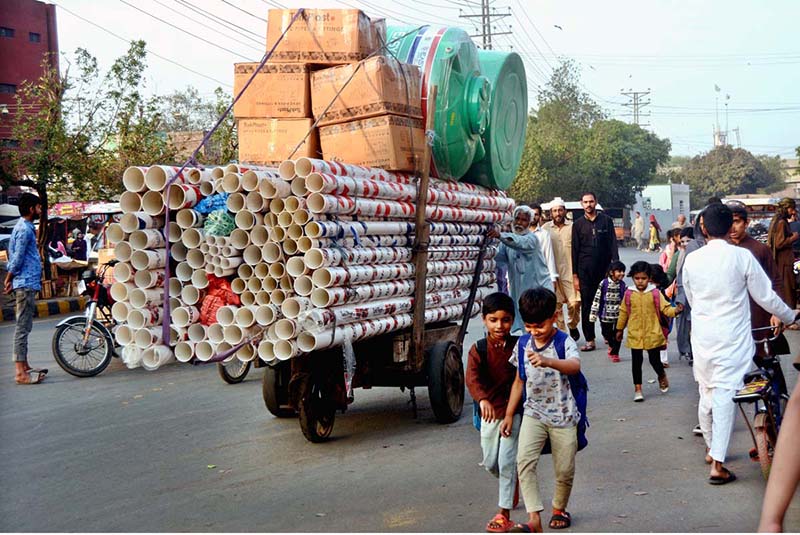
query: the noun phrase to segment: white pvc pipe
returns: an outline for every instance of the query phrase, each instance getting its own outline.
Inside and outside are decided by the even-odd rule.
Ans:
[[[285,229],[281,227],[277,224],[277,216],[274,216],[274,214],[269,214],[276,218],[276,224],[269,227],[268,231],[269,241],[278,244],[284,240],[286,235]]]
[[[206,362],[211,359],[214,355],[216,351],[218,346],[208,341],[203,341],[196,344],[194,350],[194,354],[197,359],[202,362]]]
[[[169,345],[173,346],[179,342],[188,340],[188,332],[187,328],[183,327],[178,327],[171,323],[169,327],[170,331],[170,340]]]
[[[120,224],[116,223],[111,223],[107,228],[106,232],[108,240],[112,244],[116,244],[125,240],[126,238],[126,233]]]
[[[265,207],[265,200],[259,191],[251,191],[246,195],[245,200],[245,208],[250,211],[257,212],[262,211]]]
[[[262,290],[257,292],[255,296],[255,304],[260,306],[262,305],[266,305],[270,304],[270,294],[266,291]]]
[[[213,195],[215,190],[214,187],[215,184],[213,180],[204,180],[199,183],[200,192],[202,196],[207,197]]]
[[[295,319],[302,314],[310,311],[313,307],[310,299],[305,297],[290,297],[285,300],[281,306],[281,311],[286,318],[291,319]]]
[[[269,326],[277,320],[279,316],[279,311],[277,306],[266,304],[257,307],[255,313],[255,320],[258,325],[265,326]]]
[[[261,252],[264,262],[271,264],[275,263],[279,261],[283,258],[283,251],[279,244],[274,242],[268,242],[261,248]]]
[[[243,306],[237,310],[235,314],[235,324],[243,328],[251,327],[255,322],[255,316],[257,307],[253,306]]]
[[[157,228],[159,229],[164,227],[164,218],[157,216],[151,216],[143,212],[136,212],[134,213],[125,213],[120,219],[120,224],[124,232],[130,233],[136,230],[150,229]]]
[[[148,168],[146,167],[127,167],[123,174],[123,185],[127,192],[141,192],[146,189],[145,178],[145,174]]]
[[[134,336],[134,342],[137,347],[141,349],[146,349],[156,344],[162,344],[162,330],[159,326],[154,328],[145,328],[137,330]]]
[[[303,275],[296,278],[294,282],[293,287],[294,291],[299,295],[305,297],[310,297],[314,289],[313,282],[310,276],[306,275]]]
[[[268,265],[265,263],[260,263],[253,267],[252,268],[252,272],[253,276],[261,280],[269,276],[268,273]],[[262,257],[263,255],[263,248],[262,250]]]
[[[193,269],[200,269],[205,267],[206,263],[206,256],[198,249],[192,249],[187,252],[186,259],[186,263]],[[190,273],[185,275],[189,277],[189,279],[180,279],[183,280],[189,280],[193,274]]]
[[[147,371],[153,371],[175,359],[171,348],[161,345],[156,345],[150,347],[143,351],[141,364]]]
[[[266,336],[268,340],[272,341],[274,343],[278,341],[279,339],[276,333],[276,323],[273,323],[268,327]]]
[[[274,354],[274,343],[268,340],[264,340],[259,343],[258,350],[258,355],[261,360],[268,363],[274,361],[276,358]]]
[[[128,316],[128,325],[133,329],[143,328],[149,326],[160,325],[162,322],[162,307],[154,308],[140,309],[135,309],[131,310]]]
[[[120,209],[125,213],[130,213],[139,212],[142,208],[142,197],[140,193],[126,191],[121,194],[119,204],[120,202]]]
[[[236,278],[231,281],[231,289],[233,293],[239,295],[247,289],[247,281],[241,278]]]
[[[296,176],[295,164],[296,165],[295,161],[289,160],[285,160],[280,164],[278,169],[281,178],[288,181]]]
[[[210,245],[206,242],[202,242],[199,248],[201,252],[205,255],[209,254],[210,249]]]
[[[197,307],[191,306],[183,306],[172,310],[171,315],[172,323],[173,321],[177,327],[187,327],[191,324],[195,323],[199,321],[200,313]]]
[[[275,198],[270,201],[269,206],[269,211],[277,216],[285,208],[285,204],[282,198]]]
[[[238,193],[231,193],[228,198],[226,202],[226,206],[228,210],[234,213],[237,213],[245,209],[246,199],[243,193],[236,192]]]
[[[255,245],[248,245],[244,250],[243,255],[243,259],[245,263],[252,266],[256,266],[258,264],[262,261],[262,253],[261,248]]]
[[[133,339],[135,332],[129,325],[122,324],[116,327],[115,334],[115,338],[118,344],[124,346],[130,345],[133,343]]]
[[[285,181],[268,177],[261,182],[259,186],[259,191],[265,199],[284,198],[291,194],[291,188],[290,183]]]
[[[285,264],[282,262],[275,262],[269,266],[269,275],[275,279],[279,279],[286,274]]]
[[[286,292],[288,297],[293,291],[293,282],[292,278],[288,275],[284,275],[279,281],[279,288]]]
[[[128,315],[130,312],[130,308],[125,301],[118,301],[111,306],[111,317],[118,323],[123,323],[128,321]]]
[[[187,284],[182,290],[180,296],[181,300],[187,305],[195,305],[199,306],[205,296],[205,292],[201,290],[190,284]]]
[[[183,286],[182,281],[181,281],[175,277],[171,277],[169,283],[169,296],[175,298],[179,298],[181,294]]]
[[[305,182],[305,179],[301,177],[295,177],[291,182],[290,189],[293,194],[298,197],[302,197],[307,195],[308,193]]]
[[[206,253],[212,257],[217,257],[220,253],[220,249],[218,246],[214,245],[210,245],[208,248],[208,253]],[[214,264],[214,261],[210,263]]]
[[[120,262],[114,266],[113,274],[115,281],[120,282],[129,282],[134,278],[134,273],[130,264],[126,262]]]
[[[293,213],[293,223],[303,226],[307,224],[311,221],[311,216],[309,211],[305,209],[300,209]]]
[[[175,357],[177,361],[182,363],[186,363],[190,361],[194,355],[195,344],[191,342],[180,342],[175,345],[174,351]]]
[[[299,277],[308,273],[309,268],[305,261],[304,257],[297,256],[289,258],[286,262],[286,273],[295,278]]]
[[[138,288],[134,288],[128,292],[128,299],[132,308],[139,309],[160,304],[163,300],[164,288],[152,288],[148,289]]]
[[[230,305],[226,305],[217,309],[216,318],[217,322],[224,327],[229,326],[234,324],[235,320],[235,315],[238,307]]]
[[[251,243],[260,247],[267,243],[269,238],[269,234],[267,228],[263,224],[259,224],[254,226],[249,233],[249,238]]]
[[[278,216],[278,225],[283,228],[287,228],[294,223],[293,222],[292,213],[284,209]]]
[[[300,353],[297,344],[295,340],[281,340],[274,344],[274,353],[276,358],[281,361],[286,361],[296,356]]]
[[[271,292],[279,287],[279,281],[268,275],[261,279],[261,289],[268,292]],[[265,263],[265,266],[268,270],[268,267]]]
[[[223,178],[225,173],[226,173],[226,166],[220,166],[213,168],[211,171],[211,178],[215,180],[217,179],[221,179]]]
[[[286,235],[291,239],[296,241],[301,239],[304,235],[304,231],[303,227],[297,224],[293,223],[286,229]]]
[[[171,220],[168,224],[167,236],[170,243],[176,243],[180,241],[183,231],[177,223]]]
[[[136,288],[134,284],[129,282],[117,282],[111,285],[110,292],[111,296],[114,301],[127,301],[129,292]]]
[[[178,262],[185,261],[187,256],[187,248],[180,241],[171,245],[170,250],[170,255],[172,259]]]
[[[197,343],[206,340],[207,336],[207,327],[200,323],[193,323],[187,328],[188,339],[192,342]]]
[[[307,236],[303,236],[297,240],[297,248],[299,253],[305,253],[314,248],[314,240],[313,240]]]
[[[282,245],[283,246],[283,250],[285,254],[290,256],[298,253],[299,249],[298,246],[298,242],[290,238],[285,238]]]
[[[241,176],[234,172],[228,172],[223,176],[222,181],[222,188],[225,193],[235,193],[241,191],[242,187],[241,182]]]
[[[255,293],[248,290],[240,294],[240,300],[243,306],[254,306],[256,303],[255,297]]]
[[[210,170],[201,168],[190,168],[185,170],[184,171],[184,175],[188,184],[197,185],[201,183],[202,181],[211,179],[211,174]]]
[[[297,336],[297,325],[295,321],[287,318],[284,318],[277,321],[275,330],[276,334],[280,340],[289,340]]]
[[[175,271],[175,275],[179,281],[184,282],[190,282],[194,273],[193,269],[188,262],[180,262],[176,267]]]
[[[173,184],[169,186],[169,208],[176,211],[193,207],[201,200],[201,195],[198,186],[189,184]],[[167,196],[166,191],[163,195],[164,200],[166,201]]]
[[[231,246],[236,249],[243,250],[250,245],[251,238],[250,233],[243,229],[237,228],[231,232]]]
[[[159,287],[163,286],[165,275],[164,270],[142,270],[136,272],[134,278],[134,282],[137,288],[145,289]]]
[[[181,307],[185,305],[184,304],[179,297],[177,298],[169,298],[169,303],[170,303],[169,307],[171,311]]]
[[[194,228],[188,228],[184,229],[181,235],[181,240],[188,249],[192,249],[199,248],[200,244],[204,241],[204,231],[200,229]]]
[[[224,336],[224,341],[234,346],[240,343],[253,334],[253,330],[248,328],[243,328],[235,324],[226,326],[223,328]]]
[[[202,226],[205,220],[205,216],[190,208],[185,208],[177,212],[176,221],[179,227],[183,229]]]
[[[246,344],[239,349],[235,354],[237,359],[243,362],[250,362],[256,358],[256,351],[252,344]]]
[[[206,269],[197,269],[192,273],[191,280],[192,285],[198,288],[206,288],[209,284],[207,273]]]
[[[252,292],[255,293],[261,290],[262,288],[262,281],[256,278],[252,278],[247,281],[247,289]]]
[[[224,341],[224,337],[223,326],[218,323],[214,323],[207,328],[206,334],[208,340],[215,344],[219,344],[220,342]]]
[[[254,272],[253,267],[243,262],[237,269],[237,277],[246,280],[251,278],[254,276]]]
[[[134,250],[153,249],[157,249],[165,247],[166,241],[161,231],[156,229],[146,229],[144,230],[136,230],[130,234],[129,243]]]
[[[285,291],[281,289],[275,289],[270,292],[270,302],[275,305],[280,306],[285,300],[287,296]]]
[[[161,193],[158,191],[148,191],[142,196],[141,205],[141,209],[149,215],[154,216],[161,215],[165,210],[164,200]]]
[[[219,278],[226,277],[233,275],[237,272],[235,268],[226,269],[219,266],[214,266],[214,275]]]
[[[237,227],[246,230],[251,230],[254,226],[263,224],[263,216],[262,214],[244,210],[236,212],[235,221]]]
[[[145,175],[145,182],[149,190],[159,192],[164,190],[168,181],[177,174],[178,168],[166,166],[152,166],[147,171]],[[183,183],[183,177],[178,177],[173,183]]]

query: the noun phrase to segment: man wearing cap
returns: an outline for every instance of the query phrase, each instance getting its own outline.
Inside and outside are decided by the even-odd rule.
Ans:
[[[561,197],[556,197],[550,202],[551,220],[542,226],[550,235],[558,279],[554,282],[557,299],[557,321],[560,330],[565,331],[565,323],[563,313],[563,305],[567,304],[568,318],[568,325],[570,336],[577,341],[581,337],[577,327],[580,320],[580,296],[576,293],[572,280],[572,222],[567,220],[565,203]]]

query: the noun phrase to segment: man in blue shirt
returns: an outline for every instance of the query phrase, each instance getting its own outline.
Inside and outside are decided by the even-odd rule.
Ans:
[[[41,202],[38,196],[25,192],[20,198],[18,207],[21,216],[12,233],[8,249],[9,254],[8,271],[4,285],[5,292],[9,293],[13,290],[15,296],[17,321],[14,340],[15,381],[19,384],[37,384],[43,379],[48,370],[33,370],[27,362],[28,346],[28,337],[30,333],[35,309],[35,295],[41,288],[42,265],[37,246],[36,233],[33,222],[41,216]]]

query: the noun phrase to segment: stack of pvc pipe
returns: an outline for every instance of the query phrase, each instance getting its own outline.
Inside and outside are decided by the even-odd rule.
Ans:
[[[412,260],[417,189],[414,177],[380,170],[310,159],[284,162],[279,169],[232,165],[210,169],[189,169],[170,186],[170,221],[164,221],[165,186],[178,170],[172,167],[129,168],[122,179],[126,189],[120,201],[125,216],[109,230],[120,264],[115,268],[114,316],[121,323],[116,332],[127,365],[154,369],[170,361],[206,360],[241,345],[233,357],[247,362],[258,357],[269,362],[409,327],[412,323],[415,267]],[[467,184],[432,180],[427,197],[426,218],[431,222],[426,283],[426,323],[462,318],[487,225],[508,222],[514,202],[503,193]],[[212,236],[204,231],[204,215],[193,209],[197,202],[215,193],[227,194],[226,206],[237,226],[229,236]],[[214,324],[199,323],[210,275],[228,280],[242,304],[218,308]],[[490,245],[485,250],[473,315],[494,282],[496,248]],[[162,340],[165,244],[170,242],[170,340]]]

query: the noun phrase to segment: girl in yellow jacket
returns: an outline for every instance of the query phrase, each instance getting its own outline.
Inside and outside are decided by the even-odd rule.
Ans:
[[[649,362],[657,374],[661,392],[666,393],[669,388],[669,383],[660,358],[660,349],[666,345],[666,334],[661,324],[661,317],[674,317],[683,311],[683,307],[680,303],[674,308],[651,281],[650,265],[646,262],[640,261],[633,264],[628,274],[634,281],[635,289],[628,289],[624,296],[617,325],[617,339],[621,342],[624,329],[628,328],[627,346],[631,349],[633,382],[635,387],[634,402],[644,402],[642,391],[642,377],[643,351],[647,350]]]

